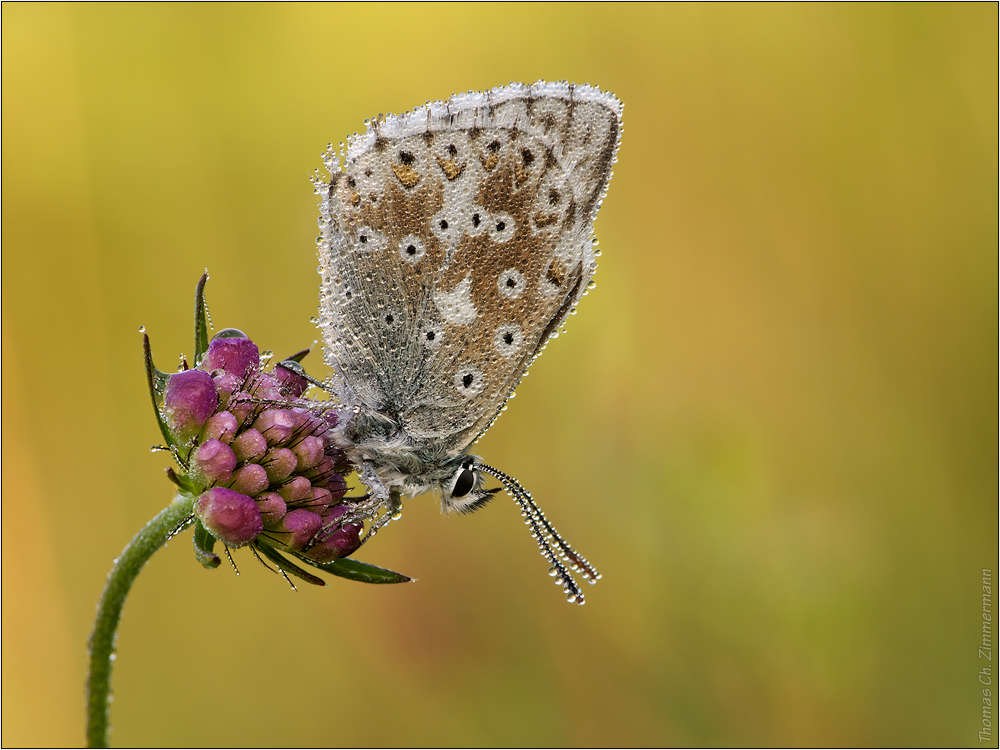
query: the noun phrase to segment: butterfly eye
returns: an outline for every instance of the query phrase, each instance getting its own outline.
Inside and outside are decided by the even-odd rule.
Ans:
[[[476,477],[476,472],[468,468],[463,467],[458,474],[451,492],[452,497],[461,497],[469,493],[474,488]]]

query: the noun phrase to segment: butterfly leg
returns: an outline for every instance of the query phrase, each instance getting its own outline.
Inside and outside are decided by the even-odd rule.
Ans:
[[[371,462],[365,461],[359,474],[361,480],[368,490],[367,497],[354,505],[347,518],[337,521],[341,523],[354,523],[360,521],[370,521],[369,527],[362,539],[362,544],[376,534],[378,530],[400,516],[402,506],[401,495],[398,490],[389,488],[376,473]]]
[[[376,534],[379,529],[386,525],[391,521],[397,519],[401,516],[402,507],[401,494],[393,489],[390,493],[385,513],[373,519],[361,542],[363,543]]]

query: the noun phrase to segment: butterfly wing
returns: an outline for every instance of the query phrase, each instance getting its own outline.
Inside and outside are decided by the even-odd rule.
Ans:
[[[350,143],[345,164],[334,169],[322,203],[320,250],[322,281],[321,320],[329,362],[339,378],[342,400],[402,428],[409,438],[449,456],[464,450],[490,426],[531,362],[586,290],[596,267],[592,223],[606,190],[619,141],[621,105],[615,97],[591,87],[541,83],[528,87],[516,84],[486,93],[469,93],[376,123]]]

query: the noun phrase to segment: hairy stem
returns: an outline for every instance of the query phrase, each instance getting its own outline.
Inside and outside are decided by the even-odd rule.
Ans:
[[[90,666],[87,688],[87,747],[109,747],[109,714],[110,682],[116,634],[124,604],[134,580],[150,557],[167,542],[169,534],[191,516],[194,498],[182,493],[176,496],[170,505],[153,518],[127,545],[109,573],[98,607],[94,630],[90,639]]]

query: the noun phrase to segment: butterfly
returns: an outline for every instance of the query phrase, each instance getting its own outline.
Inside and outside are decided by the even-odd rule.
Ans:
[[[502,411],[526,370],[592,286],[597,254],[592,225],[609,183],[620,140],[622,105],[615,96],[588,85],[538,82],[463,94],[422,106],[400,116],[378,116],[336,152],[331,146],[323,158],[330,178],[315,179],[321,202],[319,248],[321,283],[319,324],[334,377],[328,386],[344,408],[336,438],[356,467],[368,494],[359,512],[378,519],[371,531],[399,513],[402,499],[431,491],[439,493],[444,510],[468,513],[483,507],[500,488],[484,489],[485,476],[493,476],[516,502],[569,601],[583,603],[584,596],[570,570],[594,583],[599,573],[565,542],[519,483],[469,451]]]

